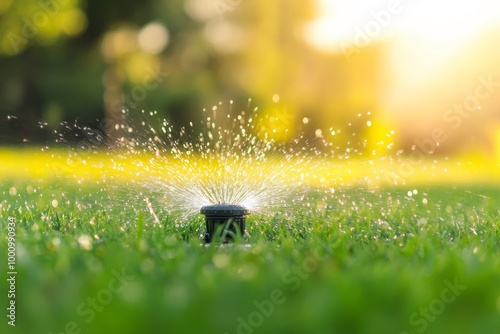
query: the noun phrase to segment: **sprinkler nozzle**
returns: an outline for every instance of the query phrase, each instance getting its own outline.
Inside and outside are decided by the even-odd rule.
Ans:
[[[218,204],[214,205],[209,205],[201,208],[200,213],[205,216],[206,230],[204,237],[205,242],[210,243],[214,237],[218,230],[220,230],[220,237],[223,242],[228,242],[233,240],[233,236],[239,233],[243,236],[245,235],[245,224],[246,216],[251,213],[248,209],[240,205],[226,204]]]

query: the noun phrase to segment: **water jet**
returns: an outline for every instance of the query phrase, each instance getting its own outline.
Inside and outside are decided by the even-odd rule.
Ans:
[[[205,242],[210,243],[218,232],[222,242],[231,242],[237,234],[245,235],[245,225],[246,217],[251,211],[241,205],[229,204],[222,204],[208,205],[201,208],[200,213],[205,216],[206,230],[204,237]]]

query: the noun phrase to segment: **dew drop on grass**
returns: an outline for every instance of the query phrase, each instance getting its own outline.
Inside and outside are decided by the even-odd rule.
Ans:
[[[427,223],[427,219],[426,219],[422,217],[417,220],[417,225],[420,226],[425,226]]]
[[[56,237],[54,237],[51,241],[51,243],[54,248],[58,248],[60,246],[61,242],[60,238]]]
[[[218,253],[213,256],[212,261],[215,267],[220,268],[218,269],[226,267],[228,264],[230,259],[228,255],[223,253]]]
[[[242,279],[246,280],[250,280],[255,277],[255,276],[257,273],[257,267],[252,263],[245,263],[245,264],[241,266],[238,270],[238,274]]]
[[[86,250],[91,250],[92,248],[92,238],[89,236],[85,234],[84,235],[80,235],[77,240],[77,241],[80,246],[81,247]]]

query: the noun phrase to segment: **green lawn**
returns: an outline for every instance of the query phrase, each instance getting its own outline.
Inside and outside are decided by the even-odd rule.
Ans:
[[[36,192],[25,190],[28,182],[4,180],[1,184],[0,256],[2,267],[0,288],[2,316],[1,333],[219,333],[412,333],[497,334],[500,329],[500,191],[498,186],[418,186],[418,194],[407,195],[414,187],[383,189],[373,192],[362,189],[345,189],[326,200],[312,189],[308,206],[276,210],[275,215],[252,215],[247,220],[247,229],[251,236],[247,244],[215,245],[205,246],[198,236],[205,231],[202,216],[179,221],[159,213],[163,226],[155,226],[147,210],[135,210],[125,205],[109,205],[120,198],[102,194],[91,187],[44,185]],[[7,254],[7,225],[10,217],[16,221],[17,260],[16,265],[16,328],[7,325]],[[51,205],[51,194],[65,191],[68,204],[60,200],[56,208]],[[115,196],[122,197],[135,190],[128,189]],[[15,183],[16,195],[8,194]]]

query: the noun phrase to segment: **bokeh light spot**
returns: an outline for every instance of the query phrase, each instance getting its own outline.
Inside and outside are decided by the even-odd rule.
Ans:
[[[81,33],[86,29],[87,25],[87,18],[85,14],[82,10],[76,8],[66,12],[63,16],[61,26],[64,33],[69,36],[73,36],[77,35]]]
[[[162,24],[158,22],[151,22],[145,26],[139,31],[138,38],[138,43],[140,48],[144,51],[153,54],[158,54],[164,50],[168,44],[169,40],[169,33],[166,27]]]

